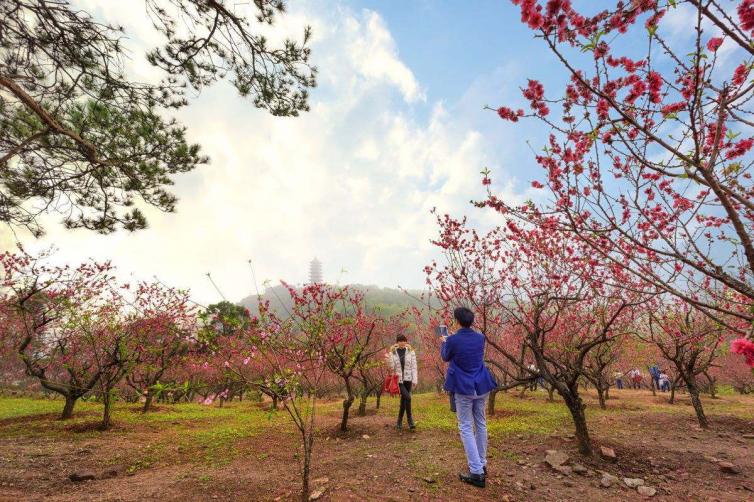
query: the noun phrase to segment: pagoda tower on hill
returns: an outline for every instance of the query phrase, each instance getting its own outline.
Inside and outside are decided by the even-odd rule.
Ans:
[[[316,257],[310,262],[309,269],[309,284],[319,284],[323,283],[322,264]]]

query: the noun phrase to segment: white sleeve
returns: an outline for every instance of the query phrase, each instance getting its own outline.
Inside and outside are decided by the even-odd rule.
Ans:
[[[412,381],[415,386],[418,384],[418,364],[415,352],[412,352],[413,360],[414,364],[413,365],[413,370]]]
[[[397,373],[397,369],[396,367],[394,355],[392,351],[389,354],[388,363],[391,373]]]

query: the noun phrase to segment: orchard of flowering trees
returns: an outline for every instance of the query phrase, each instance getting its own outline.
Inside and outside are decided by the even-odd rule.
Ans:
[[[266,302],[260,303],[258,315],[252,316],[246,308],[223,302],[204,308],[194,303],[187,292],[155,282],[129,284],[118,281],[115,268],[109,263],[86,262],[76,267],[54,265],[49,252],[36,256],[21,250],[0,255],[0,363],[3,387],[23,384],[61,398],[61,419],[71,419],[79,399],[95,399],[102,403],[101,429],[110,429],[113,405],[117,400],[143,401],[142,413],[150,412],[156,403],[196,402],[219,406],[236,398],[268,396],[273,411],[282,406],[300,433],[303,450],[302,463],[303,494],[307,501],[318,400],[343,395],[340,430],[347,431],[353,403],[359,398],[358,414],[364,416],[369,396],[380,398],[387,370],[382,355],[397,333],[408,329],[406,314],[386,318],[376,310],[367,309],[362,291],[319,284],[296,288],[285,284],[293,306],[281,316]]]

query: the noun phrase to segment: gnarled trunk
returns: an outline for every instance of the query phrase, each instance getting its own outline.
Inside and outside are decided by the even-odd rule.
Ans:
[[[100,425],[100,429],[105,430],[109,429],[112,425],[111,420],[112,406],[113,398],[112,394],[112,390],[108,389],[103,396],[103,405],[104,405],[102,421]]]
[[[692,375],[686,378],[686,384],[690,397],[692,405],[694,408],[700,427],[704,429],[709,429],[709,424],[704,412],[703,407],[699,395],[699,389],[696,383],[696,378]]]
[[[606,393],[602,388],[598,386],[597,389],[599,404],[600,408],[604,410],[605,408],[606,410]]]
[[[349,416],[350,408],[355,398],[351,395],[347,395],[349,396],[343,401],[343,409],[342,418],[340,426],[340,431],[347,431],[347,425]]]
[[[592,455],[592,448],[584,411],[585,407],[580,397],[577,395],[575,396],[562,396],[572,416],[575,429],[575,434],[578,444],[580,453],[584,455]]]
[[[145,397],[145,400],[144,405],[142,409],[142,413],[146,413],[151,409],[151,405],[153,400],[153,394],[150,392],[148,392]]]
[[[366,409],[368,396],[368,392],[364,391],[360,394],[360,398],[358,410],[358,416],[366,416]]]
[[[494,389],[489,393],[488,404],[488,414],[490,415],[494,415],[495,413],[495,405],[496,395],[499,391],[499,389]]]
[[[65,398],[65,404],[61,415],[61,419],[64,420],[72,418],[73,410],[77,400],[78,400],[78,396],[72,395],[66,395]]]

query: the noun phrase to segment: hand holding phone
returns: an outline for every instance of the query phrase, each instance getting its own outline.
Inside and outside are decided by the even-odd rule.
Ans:
[[[438,337],[445,338],[448,336],[448,329],[446,325],[440,325],[435,328],[435,332]]]

